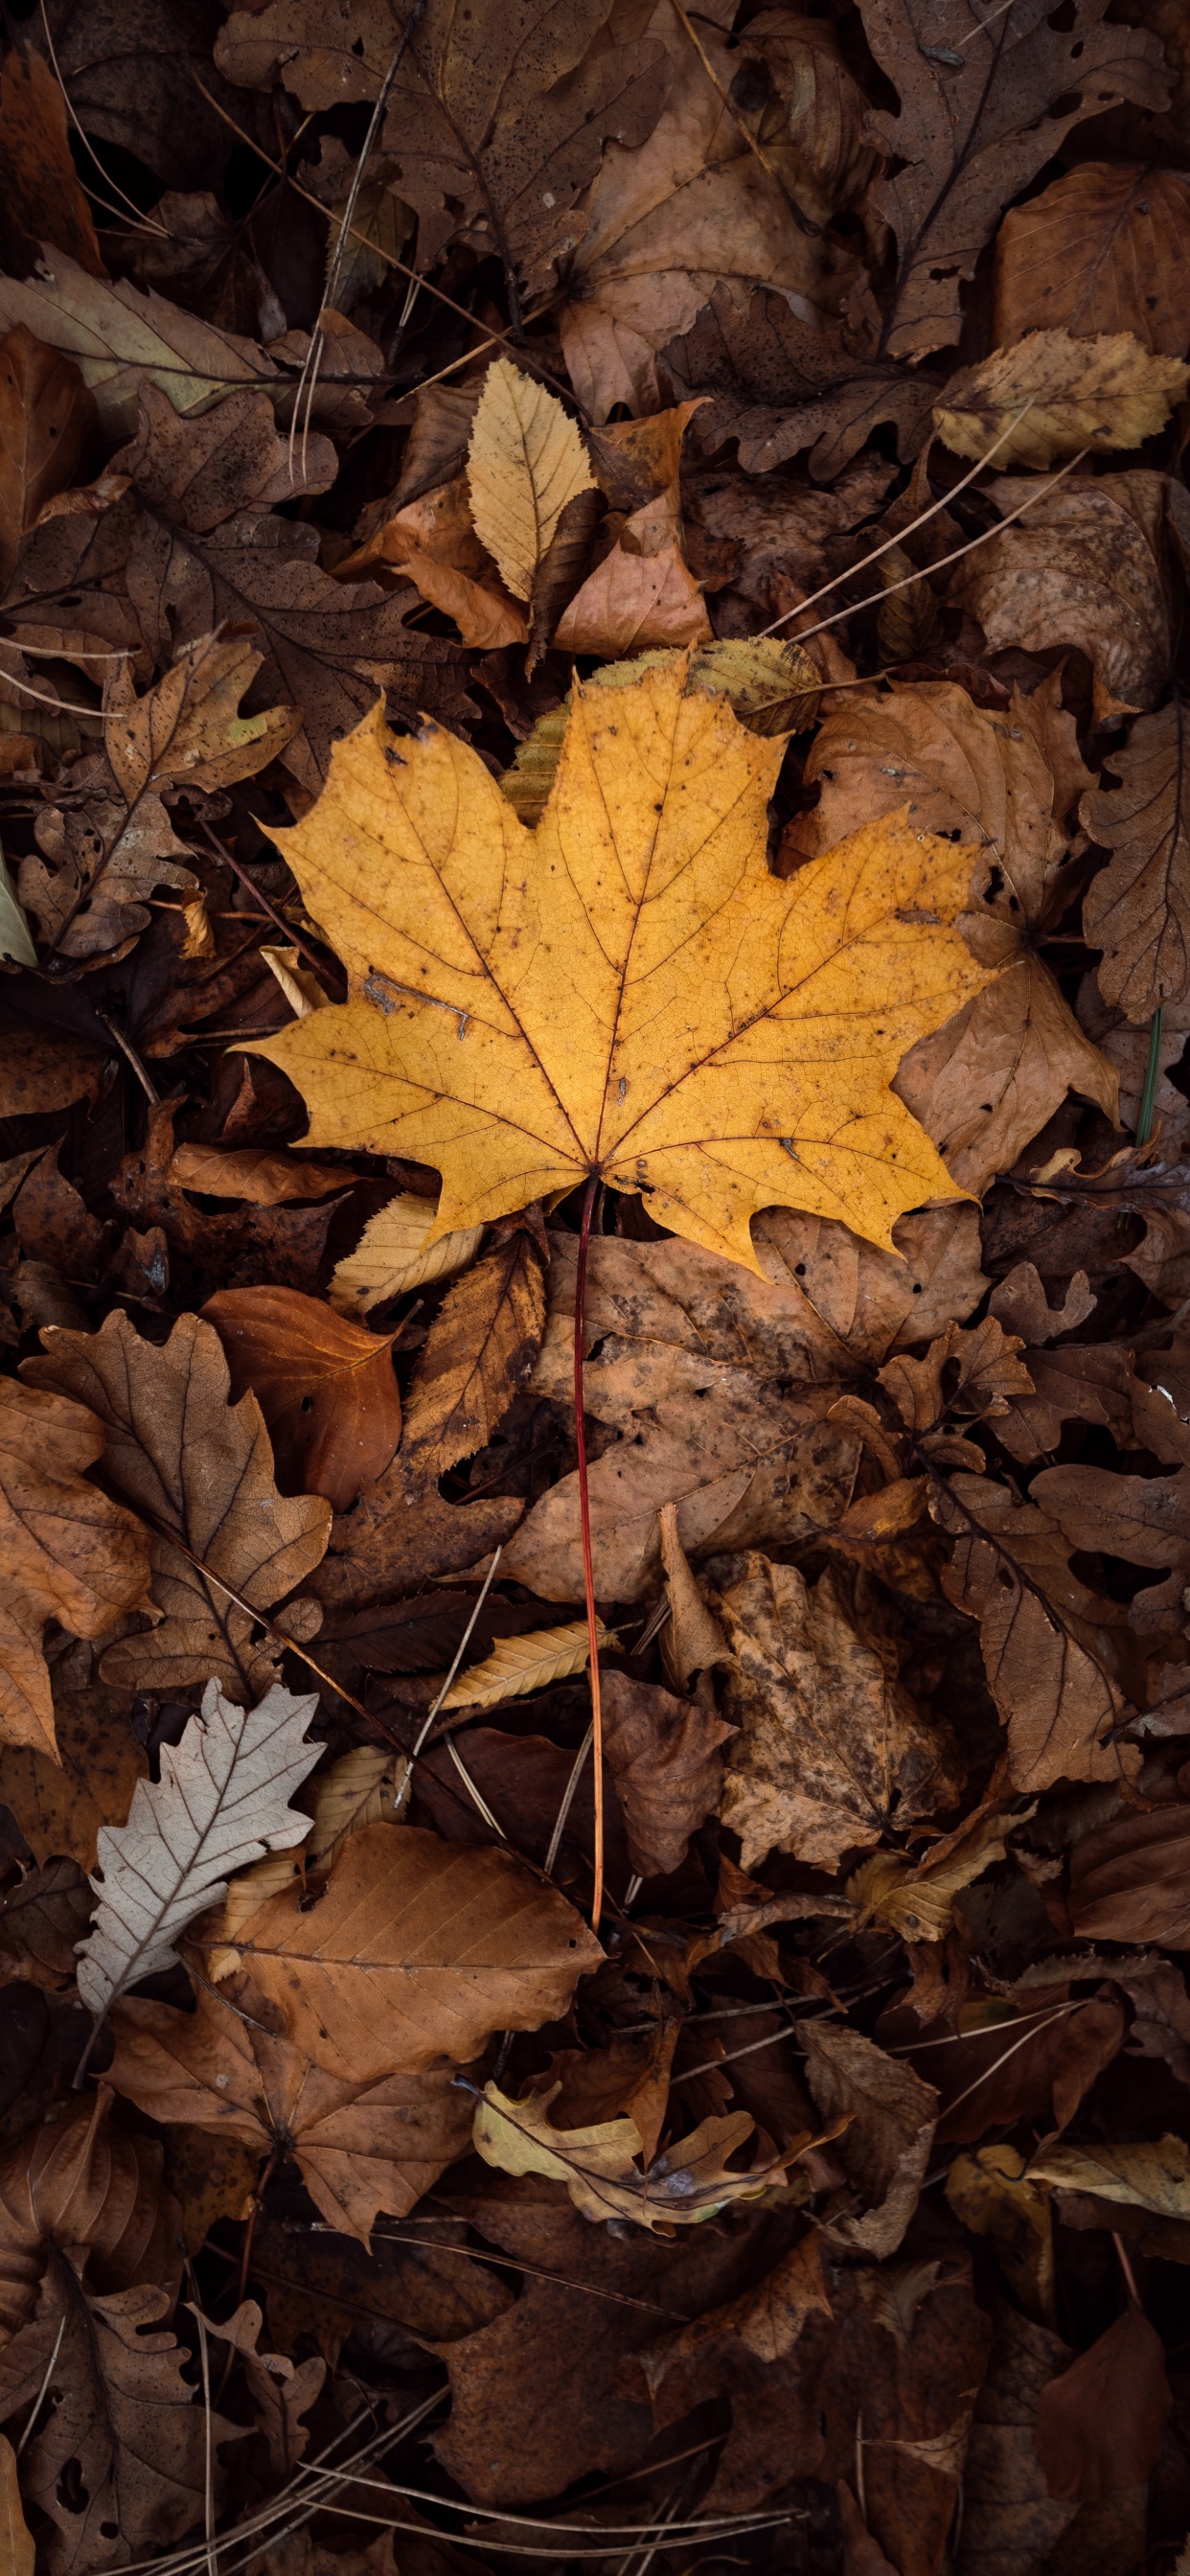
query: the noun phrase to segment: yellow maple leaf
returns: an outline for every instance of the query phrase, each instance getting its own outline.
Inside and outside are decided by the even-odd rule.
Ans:
[[[744,729],[724,695],[689,684],[687,656],[677,653],[621,691],[575,689],[553,792],[535,832],[527,831],[474,750],[429,722],[417,738],[393,738],[378,708],[334,750],[329,783],[305,820],[276,836],[313,916],[350,973],[348,1002],[311,1013],[252,1050],[279,1064],[308,1102],[311,1144],[418,1158],[443,1174],[432,1241],[598,1175],[615,1190],[649,1193],[650,1212],[671,1230],[755,1270],[749,1222],[759,1208],[783,1203],[836,1219],[887,1248],[898,1217],[925,1201],[960,1196],[933,1144],[889,1088],[902,1056],[989,980],[952,925],[968,890],[971,852],[915,830],[904,812],[865,826],[785,882],[766,867],[768,808],[784,746]]]

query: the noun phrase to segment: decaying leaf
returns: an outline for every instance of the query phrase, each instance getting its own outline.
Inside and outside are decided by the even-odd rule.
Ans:
[[[848,2174],[868,2205],[862,2214],[842,2217],[834,2223],[842,2243],[882,2258],[897,2250],[912,2215],[929,2158],[938,2106],[938,2094],[901,2061],[892,2058],[853,2030],[808,2021],[801,2026],[807,2050],[807,2079],[822,2117],[843,2123],[840,2150]]]
[[[966,457],[982,457],[994,443],[1001,470],[1017,464],[1044,468],[1068,456],[1137,447],[1163,427],[1171,406],[1184,398],[1188,372],[1180,360],[1157,356],[1128,331],[1104,332],[1077,339],[1066,329],[1035,331],[951,380],[934,418],[949,448]]]
[[[1180,359],[1186,353],[1186,290],[1190,277],[1190,195],[1183,172],[1094,160],[1079,163],[1024,205],[1009,209],[997,236],[995,266],[995,330],[998,344],[1011,343],[1037,328],[1062,329],[1080,336],[1128,331],[1147,349]]]
[[[225,1896],[230,1875],[264,1853],[300,1842],[309,1830],[309,1820],[290,1807],[289,1798],[319,1758],[306,1733],[317,1703],[313,1697],[296,1698],[277,1684],[251,1712],[231,1705],[212,1680],[177,1747],[163,1747],[159,1783],[138,1782],[126,1824],[99,1830],[98,1911],[77,1971],[80,1995],[97,2017],[126,1987],[174,1962],[178,1937],[196,1914]]]
[[[924,1197],[949,1194],[941,1163],[887,1088],[904,1049],[980,984],[983,973],[946,923],[965,893],[963,861],[901,822],[872,827],[783,887],[765,869],[763,809],[780,751],[745,732],[724,700],[684,690],[681,664],[648,674],[613,700],[575,698],[552,801],[532,843],[476,756],[436,730],[388,762],[382,726],[370,720],[335,755],[334,781],[317,812],[285,841],[310,903],[350,968],[355,992],[347,1005],[316,1012],[259,1049],[304,1086],[314,1112],[310,1141],[430,1153],[444,1173],[435,1234],[498,1215],[598,1170],[616,1189],[650,1190],[654,1213],[681,1233],[753,1266],[748,1220],[761,1204],[793,1199],[887,1243],[894,1218]],[[858,1007],[866,1033],[847,1119],[840,1124],[837,1061],[841,1010],[852,1027]],[[612,868],[611,810],[620,849],[611,912],[604,878],[598,940],[588,910],[602,871]],[[780,1110],[771,1098],[770,1052],[775,1042],[790,1082]],[[383,934],[377,937],[377,873],[385,886]],[[846,899],[846,937],[829,928]],[[648,902],[648,950],[636,934]],[[471,920],[461,952],[458,905]],[[402,906],[417,900],[415,933]]]
[[[727,1754],[722,1816],[741,1837],[744,1869],[777,1848],[821,1867],[834,1868],[845,1851],[870,1847],[891,1824],[897,1829],[953,1800],[961,1784],[955,1749],[946,1734],[920,1716],[898,1682],[895,1631],[874,1588],[830,1567],[811,1589],[796,1568],[754,1554],[725,1561],[711,1599],[734,1655],[725,1680],[722,1709],[741,1732]]]

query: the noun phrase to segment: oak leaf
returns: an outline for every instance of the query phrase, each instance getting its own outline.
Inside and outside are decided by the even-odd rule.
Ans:
[[[319,1564],[326,1542],[331,1511],[321,1496],[282,1498],[274,1482],[271,1450],[260,1409],[251,1393],[230,1407],[228,1368],[214,1328],[191,1315],[179,1318],[166,1344],[154,1347],[139,1337],[126,1314],[117,1309],[95,1335],[48,1327],[46,1353],[24,1364],[26,1378],[37,1388],[54,1388],[87,1402],[104,1427],[109,1481],[151,1528],[151,1603],[160,1623],[145,1634],[127,1636],[106,1651],[104,1678],[134,1688],[171,1688],[216,1678],[244,1694],[266,1686],[276,1669],[277,1647],[270,1637],[255,1642],[253,1611],[268,1609]],[[301,1602],[284,1614],[290,1633],[312,1634],[310,1604]]]
[[[296,2364],[284,2354],[258,2351],[258,2340],[263,2322],[262,2310],[254,2300],[243,2300],[231,2316],[221,2321],[203,2317],[204,2331],[232,2348],[228,2358],[238,2358],[253,2408],[258,2432],[264,2436],[273,2473],[288,2481],[308,2448],[311,2428],[301,2421],[320,2393],[326,2376],[327,2362],[318,2354]]]
[[[1184,172],[1090,160],[1070,170],[1027,203],[1010,209],[1000,227],[995,250],[995,338],[1000,345],[1012,343],[1034,328],[1057,327],[1078,335],[1129,331],[1149,350],[1176,358],[1184,356],[1189,338],[1186,316],[1190,285],[1190,186]]]
[[[144,2332],[163,2323],[173,2302],[167,2290],[145,2284],[97,2297],[88,2296],[67,2252],[52,2255],[37,2315],[0,2355],[0,2414],[28,2406],[53,2367],[52,2409],[30,2441],[25,2470],[25,2496],[56,2527],[47,2563],[60,2576],[116,2564],[128,2549],[144,2553],[183,2535],[202,2519],[204,2494],[221,2499],[218,2447],[242,2436],[242,2429],[217,2412],[206,2413],[193,2384],[183,2373],[191,2356],[170,2331]]]
[[[1125,746],[1109,751],[1110,770],[1121,783],[1089,789],[1080,808],[1086,828],[1113,853],[1109,864],[1093,880],[1084,900],[1083,921],[1088,943],[1103,950],[1097,973],[1104,1000],[1121,1008],[1133,1024],[1148,1023],[1157,1008],[1184,1000],[1190,990],[1190,841],[1186,813],[1190,752],[1185,701],[1176,694],[1160,712],[1140,716]]]
[[[317,2062],[352,2083],[367,2083],[393,2070],[422,2071],[443,2057],[467,2062],[493,2030],[534,2028],[563,2014],[579,1977],[595,1967],[604,1954],[571,1905],[502,1850],[449,1845],[414,1827],[377,1824],[347,1839],[318,1903],[302,1911],[298,1890],[274,1898],[242,1929],[238,1943],[250,1977],[283,2012],[292,2036]]]
[[[292,1288],[261,1286],[218,1291],[203,1307],[203,1317],[217,1329],[229,1364],[233,1404],[250,1388],[260,1404],[272,1444],[276,1468],[287,1489],[325,1495],[336,1511],[346,1509],[389,1465],[401,1437],[401,1402],[392,1363],[392,1336],[378,1336]]]
[[[1040,0],[1013,9],[1007,26],[985,19],[974,31],[960,0],[864,0],[864,29],[878,64],[897,91],[899,113],[884,108],[870,115],[866,134],[894,165],[870,188],[871,205],[894,229],[899,253],[893,314],[884,338],[891,355],[919,357],[960,338],[962,283],[971,279],[1004,205],[1031,184],[1075,123],[1127,98],[1151,108],[1164,105],[1167,91],[1158,45],[1146,32],[1103,24],[1106,0],[1076,0],[1069,26],[1056,27]]]
[[[436,1235],[501,1214],[596,1171],[617,1190],[647,1190],[663,1223],[754,1268],[749,1221],[762,1204],[798,1202],[888,1244],[894,1218],[925,1197],[954,1195],[937,1155],[887,1088],[905,1048],[980,987],[985,976],[950,928],[965,887],[966,860],[898,819],[868,828],[786,886],[767,874],[765,809],[781,750],[744,731],[725,700],[686,687],[682,660],[617,693],[575,694],[552,800],[534,838],[527,835],[476,754],[433,727],[398,751],[374,717],[335,749],[333,781],[313,814],[283,839],[308,904],[350,970],[350,1001],[314,1013],[258,1049],[295,1079],[312,1109],[311,1139],[428,1155],[444,1172]]]
[[[263,2161],[271,2152],[294,2157],[308,2191],[328,2225],[367,2243],[378,2212],[404,2216],[468,2146],[473,2114],[472,2095],[455,2084],[453,2065],[411,2073],[398,2071],[358,2084],[311,2061],[247,1978],[240,1975],[215,1993],[200,1986],[194,2015],[134,1997],[120,2002],[115,2019],[116,2054],[107,2080],[158,2123],[192,2123],[211,2135],[239,2138]]]
[[[1042,468],[1074,454],[1137,447],[1161,430],[1173,405],[1184,399],[1189,372],[1180,360],[1155,355],[1128,330],[1076,339],[1065,329],[1038,330],[952,377],[935,412],[935,424],[948,447],[966,458],[981,458],[994,443],[1002,471],[1015,464]]]
[[[7,330],[22,324],[44,345],[72,356],[96,401],[100,424],[108,436],[130,435],[135,427],[140,384],[145,370],[179,414],[201,413],[239,384],[271,380],[280,389],[284,383],[273,361],[254,342],[205,322],[156,293],[94,277],[61,250],[46,249],[38,275],[21,284],[10,277],[0,278],[0,326]]]
[[[94,1412],[58,1393],[25,1388],[6,1378],[0,1385],[0,1525],[6,1532],[7,1599],[0,1617],[0,1733],[4,1741],[57,1758],[51,1683],[41,1646],[46,1626],[52,1619],[78,1637],[97,1638],[147,1598],[149,1566],[146,1533],[130,1513],[86,1480],[85,1473],[104,1453],[104,1426]]]
[[[729,2171],[725,2160],[753,2134],[754,2124],[746,2111],[711,2118],[652,2161],[646,2171],[637,2170],[643,2142],[635,2120],[625,2117],[587,2127],[555,2130],[547,2115],[558,2086],[524,2100],[511,2100],[490,2080],[474,2115],[474,2145],[485,2162],[514,2175],[538,2173],[565,2183],[573,2203],[587,2219],[633,2221],[651,2230],[703,2223],[731,2204],[760,2196],[776,2177],[771,2167],[761,2175]]]
[[[772,1849],[788,1851],[807,1863],[833,1870],[846,1850],[871,1847],[891,1825],[895,1831],[953,1801],[962,1783],[957,1752],[947,1732],[921,1715],[899,1683],[895,1627],[871,1578],[831,1567],[809,1588],[797,1569],[754,1554],[725,1561],[709,1598],[726,1631],[733,1658],[722,1692],[722,1711],[741,1733],[727,1753],[721,1820],[740,1835],[745,1871]]]
[[[194,1916],[226,1895],[228,1878],[263,1853],[295,1845],[308,1834],[310,1819],[291,1808],[289,1798],[318,1760],[320,1748],[305,1733],[317,1705],[316,1696],[296,1698],[277,1684],[251,1712],[231,1705],[212,1680],[176,1747],[163,1746],[159,1782],[138,1781],[126,1823],[99,1829],[98,1911],[78,1968],[79,1995],[97,2017],[128,1985],[174,1964],[178,1937]]]

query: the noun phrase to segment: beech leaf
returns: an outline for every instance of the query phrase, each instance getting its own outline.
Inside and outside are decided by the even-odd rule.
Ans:
[[[595,488],[595,477],[577,427],[549,390],[502,357],[487,369],[468,449],[468,479],[475,530],[494,559],[509,590],[520,600],[530,600],[536,576],[566,505],[580,493]]]

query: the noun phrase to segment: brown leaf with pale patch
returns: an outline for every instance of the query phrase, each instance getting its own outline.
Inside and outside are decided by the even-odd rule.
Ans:
[[[5,1742],[57,1757],[52,1692],[41,1641],[51,1619],[78,1637],[97,1638],[147,1598],[150,1563],[147,1536],[133,1515],[86,1480],[84,1472],[105,1453],[105,1426],[93,1411],[59,1393],[35,1390],[5,1379],[0,1382],[0,1527],[5,1531],[6,1599],[0,1615],[0,1734]]]
[[[107,2080],[158,2123],[187,2122],[217,2136],[233,2136],[254,2150],[261,2162],[271,2154],[293,2157],[311,2196],[329,2226],[367,2242],[379,2211],[403,2217],[468,2146],[474,2099],[453,2083],[454,2065],[413,2072],[388,2072],[366,2083],[348,2081],[311,2059],[287,2032],[282,2014],[255,1990],[249,1977],[236,1974],[215,1991],[200,1985],[194,2014],[136,1998],[125,1998],[115,2009],[116,2054]]]
[[[709,1596],[734,1653],[722,1692],[722,1711],[741,1731],[727,1755],[721,1820],[740,1836],[745,1871],[774,1848],[832,1870],[846,1851],[871,1847],[889,1827],[896,1831],[954,1801],[963,1777],[950,1732],[922,1716],[899,1683],[895,1625],[878,1586],[848,1567],[830,1567],[811,1588],[797,1569],[754,1554],[726,1561]]]
[[[152,1601],[161,1624],[108,1648],[103,1677],[130,1688],[175,1689],[216,1676],[234,1691],[259,1697],[275,1671],[277,1649],[270,1637],[253,1644],[253,1609],[267,1610],[317,1566],[325,1547],[331,1512],[321,1496],[283,1498],[276,1489],[270,1446],[259,1406],[251,1393],[230,1406],[228,1366],[213,1327],[190,1315],[180,1318],[163,1347],[142,1340],[126,1313],[116,1310],[96,1335],[49,1327],[45,1354],[23,1364],[33,1388],[60,1390],[88,1403],[106,1435],[105,1461],[110,1482],[151,1528]],[[292,1633],[311,1634],[308,1603],[288,1611]],[[237,1609],[216,1576],[252,1606]],[[191,1555],[169,1543],[175,1535]]]
[[[966,554],[950,577],[949,599],[977,618],[992,652],[1009,645],[1038,653],[1059,645],[1083,650],[1093,665],[1096,721],[1152,706],[1166,685],[1170,659],[1170,619],[1162,573],[1164,489],[1162,477],[1142,468],[1098,480],[1072,474],[1048,491],[1020,476],[996,476],[986,494],[1006,518],[1027,497],[1028,513]]]
[[[1128,330],[1148,349],[1180,358],[1190,338],[1190,185],[1184,172],[1105,161],[1087,161],[1070,170],[1027,203],[1008,210],[996,239],[994,338],[1004,345],[1034,328],[1058,326],[1078,335]]]
[[[325,1495],[335,1510],[346,1510],[388,1467],[401,1437],[401,1402],[392,1364],[392,1336],[375,1335],[318,1300],[288,1288],[263,1286],[219,1291],[202,1307],[203,1318],[217,1329],[228,1361],[233,1404],[249,1389],[260,1403],[283,1490]]]
[[[330,2071],[353,2084],[373,2082],[396,2067],[418,2073],[445,2057],[464,2064],[495,2029],[533,2029],[565,2011],[578,1978],[597,1966],[604,1953],[572,1907],[501,1848],[467,1849],[408,1826],[379,1824],[347,1839],[318,1903],[304,1908],[298,1889],[274,1898],[242,1927],[237,1941],[250,1976],[283,2012],[293,2040]]]
[[[833,2231],[846,2245],[883,2259],[896,2250],[915,2210],[927,2168],[938,2110],[938,2094],[901,2060],[893,2058],[855,2030],[806,2020],[799,2027],[806,2050],[806,2077],[821,2116],[828,2121],[847,2120],[836,2147],[850,2178],[867,2203],[863,2214],[834,2219]]]

